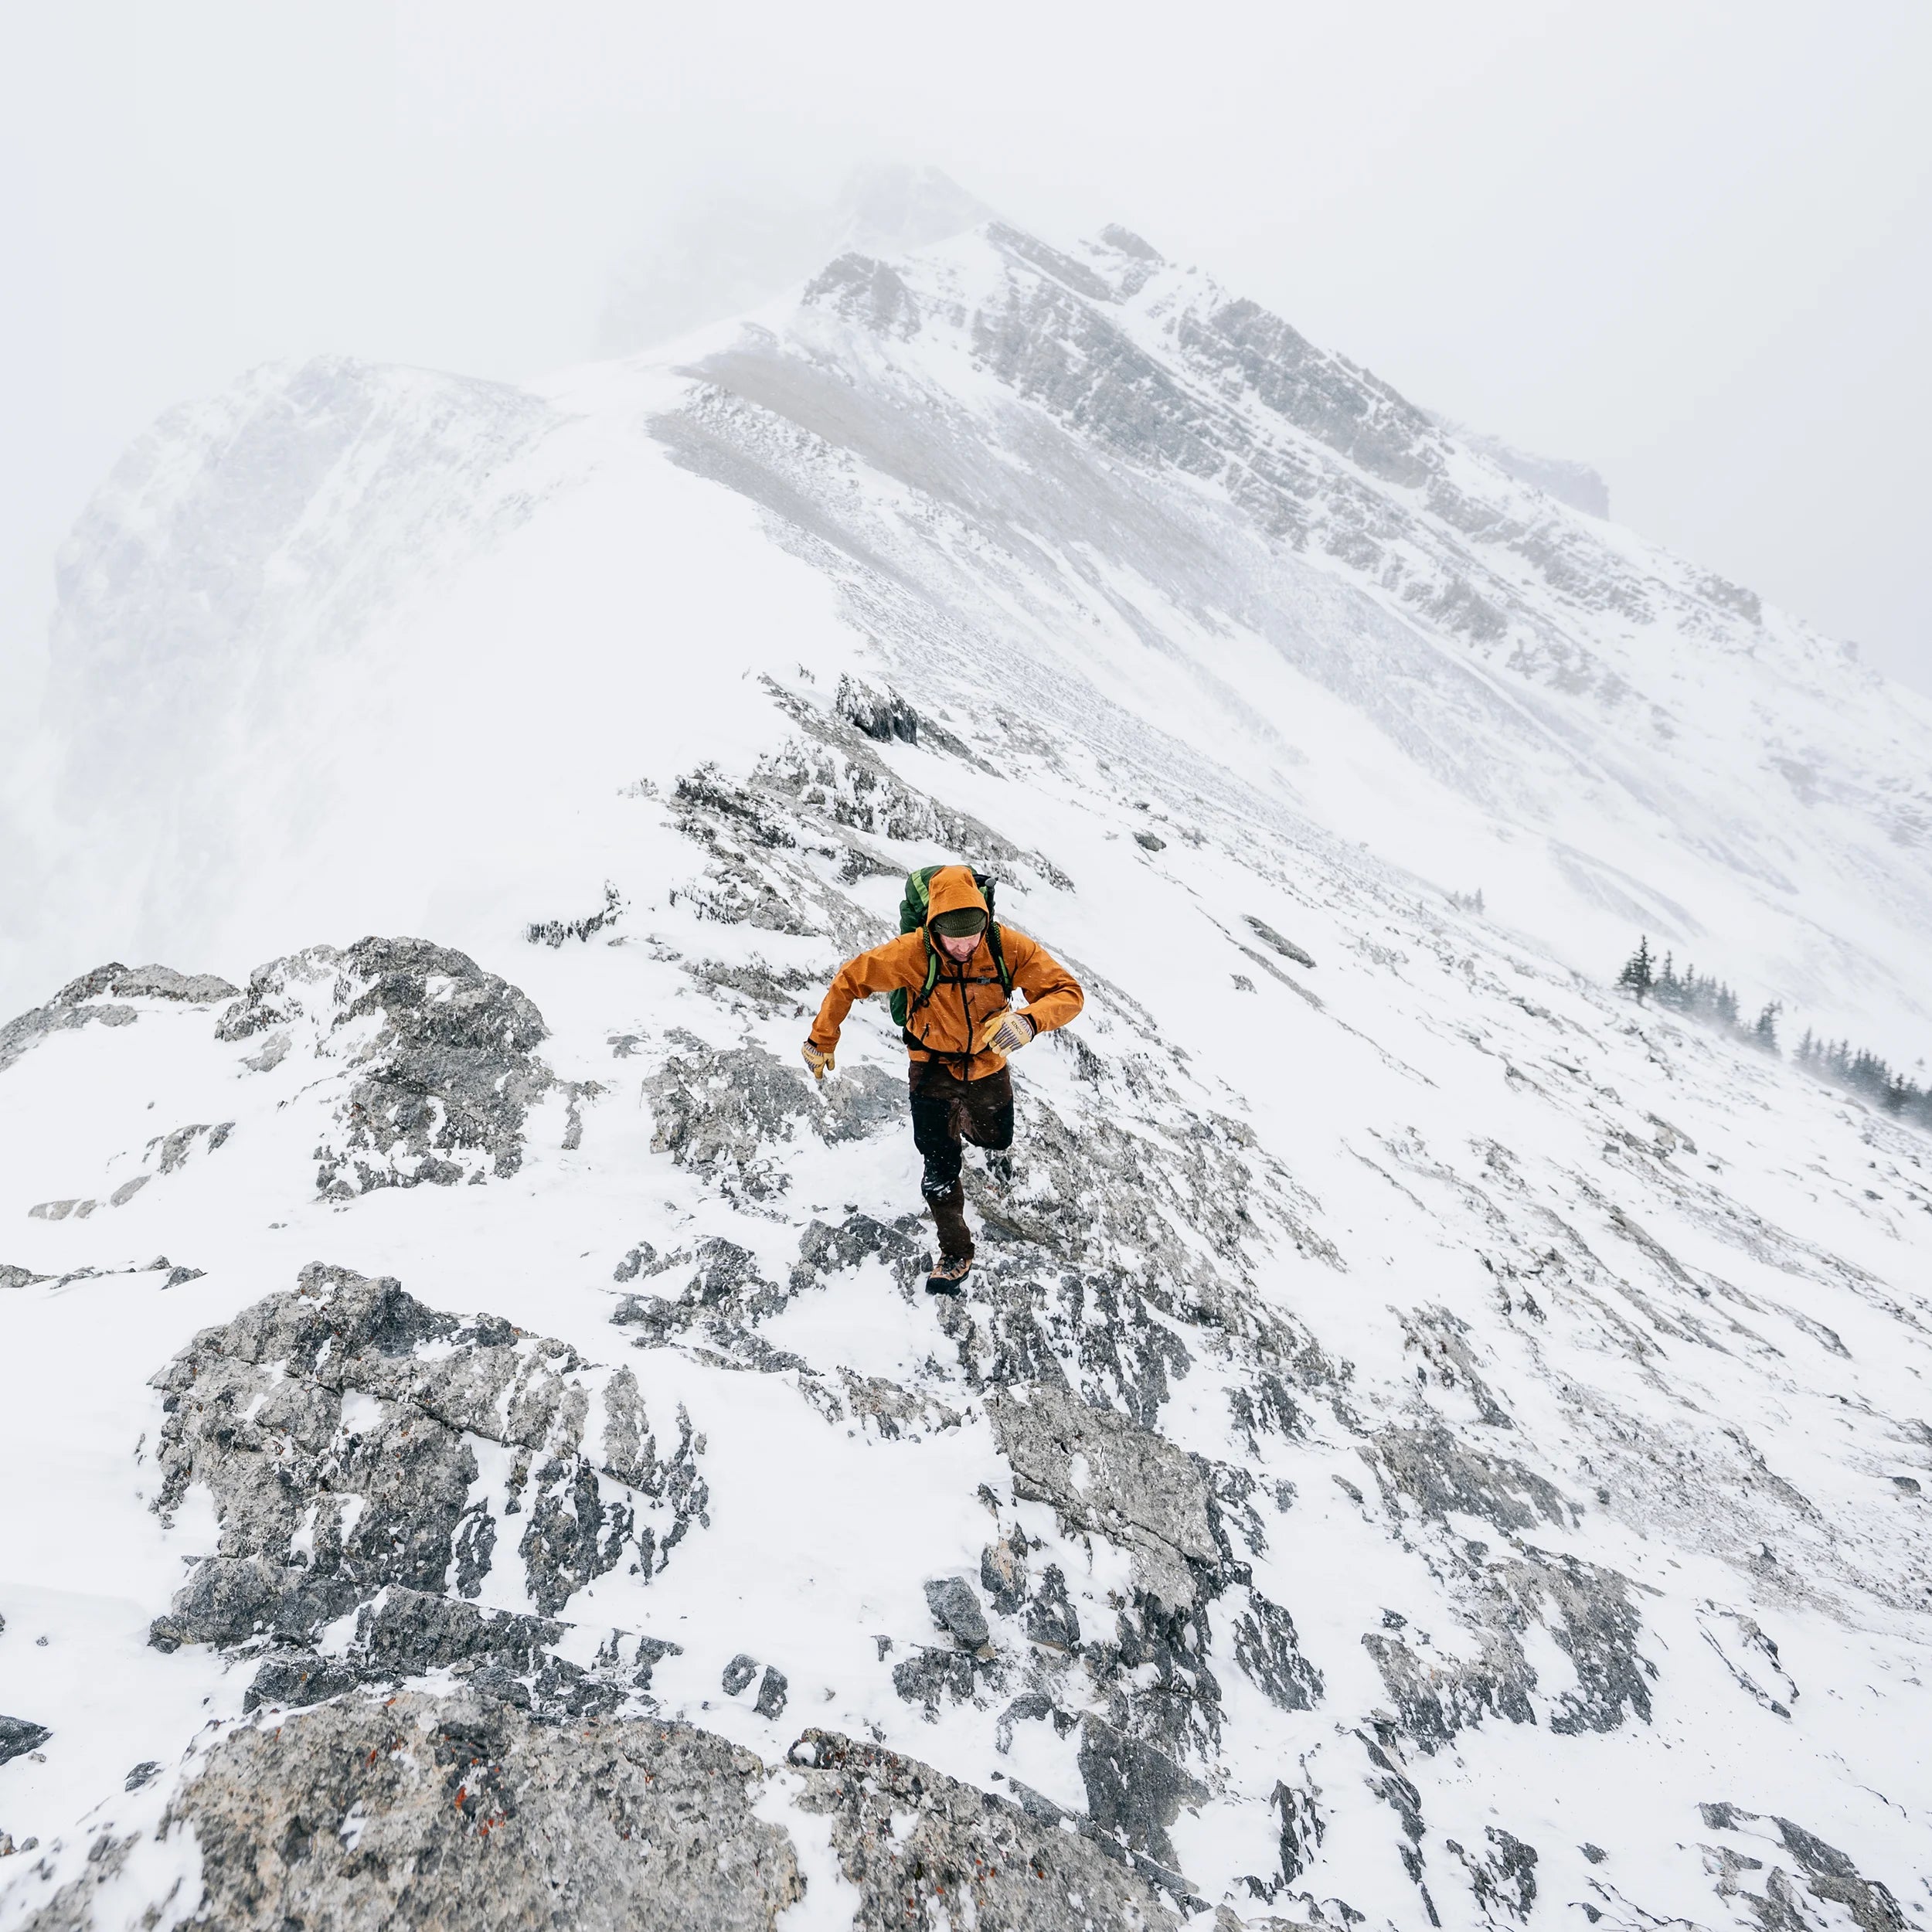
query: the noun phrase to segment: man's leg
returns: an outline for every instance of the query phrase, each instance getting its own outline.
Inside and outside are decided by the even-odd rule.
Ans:
[[[964,1138],[988,1151],[987,1173],[1000,1189],[1010,1185],[1012,1177],[1011,1148],[1015,1132],[1014,1097],[1009,1071],[1005,1069],[981,1080],[962,1083],[958,1110]]]
[[[910,1104],[916,1148],[924,1159],[921,1190],[932,1211],[938,1231],[943,1260],[970,1260],[975,1251],[965,1218],[964,1190],[960,1179],[961,1162],[960,1097],[966,1087],[935,1062],[913,1063],[910,1076]]]

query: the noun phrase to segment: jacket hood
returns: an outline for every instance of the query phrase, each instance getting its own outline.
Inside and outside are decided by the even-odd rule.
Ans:
[[[962,866],[947,866],[939,869],[930,881],[927,926],[929,930],[933,919],[944,913],[975,908],[983,913],[989,913],[986,901],[974,879],[971,868]]]

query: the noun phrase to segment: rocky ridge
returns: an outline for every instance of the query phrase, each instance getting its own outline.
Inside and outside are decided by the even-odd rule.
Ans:
[[[668,1168],[715,1209],[700,1237],[634,1243],[610,1266],[611,1369],[493,1316],[446,1314],[386,1281],[321,1264],[197,1338],[158,1375],[159,1515],[206,1495],[216,1532],[151,1629],[158,1648],[210,1646],[238,1673],[239,1709],[154,1790],[140,1831],[103,1823],[85,1873],[44,1855],[26,1876],[20,1923],[86,1925],[97,1891],[185,1832],[200,1849],[202,1906],[248,1925],[311,1911],[434,1911],[407,1869],[461,1874],[496,1832],[537,1898],[562,1834],[606,1845],[573,1879],[586,1921],[645,1908],[763,1925],[815,1883],[849,1902],[852,1923],[939,1923],[964,1873],[985,1923],[1162,1924],[1212,1908],[1224,1925],[1523,1923],[1556,1893],[1612,1923],[1655,1910],[1493,1786],[1502,1817],[1453,1825],[1485,1739],[1518,1730],[1560,1752],[1677,1726],[1709,1688],[1674,1659],[1689,1638],[1751,1722],[1790,1727],[1806,1708],[1805,1669],[1764,1624],[1801,1611],[1865,1628],[1920,1615],[1923,1526],[1876,1504],[1820,1509],[1685,1372],[1699,1355],[1770,1381],[1781,1406],[1825,1401],[1864,1349],[1859,1323],[1921,1335],[1932,1310],[1692,1175],[1682,1129],[1639,1120],[1604,1080],[1566,1076],[1587,1008],[1554,986],[1491,1005],[1481,1050],[1555,1118],[1582,1117],[1606,1149],[1599,1169],[1478,1139],[1460,1150],[1386,1128],[1352,1155],[1393,1200],[1434,1200],[1479,1252],[1488,1311],[1416,1298],[1401,1313],[1397,1378],[1364,1373],[1324,1332],[1369,1259],[1327,1206],[1168,1046],[1153,1015],[1098,975],[1081,1025],[1025,1066],[1026,1128],[1010,1182],[969,1180],[986,1240],[971,1289],[892,1373],[857,1368],[798,1325],[808,1311],[865,1291],[919,1315],[928,1233],[907,1215],[811,1211],[818,1170],[897,1136],[893,1083],[864,1057],[823,1096],[775,1049],[815,978],[650,940],[692,1021],[609,1036]],[[784,1638],[712,1656],[651,1605],[719,1560],[715,1453],[771,1402],[798,1405],[787,1429],[861,1440],[886,1458],[974,1443],[985,1529],[970,1567],[915,1578],[927,1628],[892,1630],[831,1699],[876,1713],[873,1736],[797,1726],[802,1668]],[[550,1030],[527,995],[458,954],[413,941],[369,940],[264,967],[206,1029],[241,1082],[286,1080],[369,1158],[440,1158],[500,1189],[522,1176],[527,1114],[556,1081],[534,1052]],[[691,869],[667,902],[705,908],[695,927],[842,951],[877,930],[866,894],[944,823],[1023,879],[1021,847],[927,804],[848,714],[804,689],[770,694],[788,740],[733,787],[701,774],[662,803]],[[1899,1888],[1788,1812],[1774,1825],[1706,1787],[1710,1897],[1772,1923],[1839,1902],[1864,1926],[1909,1925]],[[1231,966],[1265,944],[1286,973],[1334,950],[1288,938],[1285,873],[1263,904],[1220,921]],[[1653,1553],[1715,1536],[1735,1593],[1687,1600]],[[903,1751],[929,1727],[998,1767],[976,1790]],[[677,1810],[699,1776],[747,1794],[738,1811]],[[1347,1547],[1378,1581],[1361,1592],[1308,1554]],[[326,1162],[311,1179],[324,1203],[362,1199]],[[1287,1008],[1349,1039],[1346,1022],[1284,988]],[[814,1864],[808,1818],[832,1818],[833,1865]],[[367,1791],[342,1779],[349,1745],[373,1760]],[[1420,1095],[1417,1071],[1382,1049],[1385,1077]],[[442,1101],[430,1126],[401,1111],[405,1094]],[[639,1832],[669,1860],[626,1862]],[[1867,1408],[1866,1440],[1905,1427]],[[1740,1845],[1781,1831],[1777,1859]]]
[[[426,1918],[481,1897],[486,1915],[771,1924],[794,1904],[837,1924],[989,1923],[1407,1927],[1920,1925],[1930,1831],[1914,1766],[1928,1625],[1927,1154],[1911,1132],[1743,1048],[1611,997],[1304,808],[1349,760],[1395,770],[1320,694],[1539,842],[1558,794],[1601,812],[1568,872],[1618,911],[1691,916],[1606,833],[1630,800],[1696,834],[1707,880],[1835,866],[1915,910],[1917,765],[1881,732],[1825,832],[1754,778],[1810,695],[1863,717],[1819,640],[1487,471],[1390,389],[1114,230],[1077,257],[998,228],[906,263],[834,264],[783,332],[760,325],[687,373],[605,372],[600,461],[728,504],[745,576],[829,593],[838,623],[742,666],[709,623],[648,661],[730,659],[667,746],[599,689],[629,733],[580,797],[536,888],[523,857],[457,947],[401,937],[304,948],[225,981],[107,966],[0,1033],[5,1345],[39,1365],[0,1422],[8,1452],[73,1485],[71,1535],[26,1485],[0,1518],[0,1671],[17,1751],[0,1770],[0,1925]],[[968,1164],[981,1253],[966,1296],[933,1304],[893,1029],[861,1009],[822,1089],[796,1060],[801,1025],[838,958],[892,930],[902,874],[944,853],[998,872],[1002,910],[1075,966],[1088,1006],[1017,1063],[1022,1135],[1009,1174]],[[431,385],[440,423],[403,529],[449,567],[542,518],[564,410]],[[235,536],[274,585],[338,567],[283,539],[359,462],[393,452],[380,376],[337,371],[246,416],[250,472],[288,444],[334,457]],[[415,581],[395,552],[335,582],[339,617]],[[192,461],[166,482],[176,547],[198,557],[200,480]],[[1709,763],[1728,690],[1768,732]],[[1701,681],[1675,709],[1651,682],[1661,640]],[[80,1654],[129,1690],[105,1716],[64,1661]],[[122,604],[101,565],[73,613],[107,629]],[[506,823],[539,732],[502,740]],[[410,847],[440,890],[468,842]],[[247,629],[225,604],[202,639],[219,658]],[[1270,685],[1257,638],[1306,682]]]

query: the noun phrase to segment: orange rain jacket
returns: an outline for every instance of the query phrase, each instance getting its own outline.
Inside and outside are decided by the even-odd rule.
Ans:
[[[911,1051],[915,1063],[939,1058],[957,1076],[975,1080],[1000,1071],[1007,1056],[994,1050],[972,1053],[973,1042],[981,1025],[1007,1004],[988,944],[984,936],[967,961],[957,964],[940,952],[939,974],[929,1000],[909,1015],[907,1031],[933,1049]],[[813,1046],[825,1053],[835,1051],[843,1022],[855,999],[903,988],[915,998],[924,984],[929,952],[937,944],[927,929],[900,936],[849,961],[835,975],[808,1036]],[[1002,952],[1014,990],[1026,995],[1026,1012],[1042,1032],[1064,1025],[1080,1012],[1085,997],[1076,979],[1038,943],[1009,925],[1000,924]],[[969,867],[941,868],[931,879],[927,921],[947,911],[986,906]]]

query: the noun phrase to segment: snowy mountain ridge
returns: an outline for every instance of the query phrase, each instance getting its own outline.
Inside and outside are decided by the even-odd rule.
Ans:
[[[1562,955],[1726,935],[1906,1023],[1923,891],[1923,717],[1801,627],[1505,476],[1367,376],[1114,230],[1078,259],[995,226],[891,264],[843,257],[790,301],[647,359],[566,374],[536,395],[338,361],[263,372],[132,451],[68,553],[57,705],[22,811],[47,930],[119,958],[29,1005],[0,1039],[0,1311],[9,1377],[0,1566],[0,1926],[492,1923],[1061,1927],[1916,1926],[1932,1907],[1923,1763],[1932,1470],[1932,1179],[1922,1138],[1745,1046],[1611,996]],[[896,1036],[868,1002],[821,1089],[796,1060],[805,1020],[838,960],[890,933],[904,871],[944,855],[996,871],[1002,913],[1073,966],[1087,1009],[1016,1059],[1021,1129],[1011,1186],[968,1167],[981,1260],[959,1304],[930,1301]],[[1440,887],[1482,883],[1497,923],[1449,906]]]

